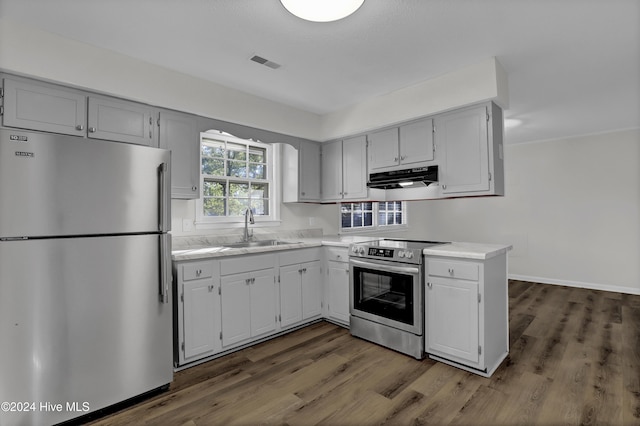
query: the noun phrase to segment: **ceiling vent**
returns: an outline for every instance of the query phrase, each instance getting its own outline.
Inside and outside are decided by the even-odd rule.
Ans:
[[[254,55],[254,56],[250,58],[250,60],[262,65],[264,65],[270,68],[275,69],[279,68],[281,65],[274,62],[268,60],[257,55]]]

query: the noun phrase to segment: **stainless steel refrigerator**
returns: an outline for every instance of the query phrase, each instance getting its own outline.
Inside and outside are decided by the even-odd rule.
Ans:
[[[53,424],[75,418],[167,385],[172,381],[172,312],[170,294],[171,267],[170,220],[170,152],[166,150],[76,137],[0,129],[0,404],[0,425],[38,425]]]

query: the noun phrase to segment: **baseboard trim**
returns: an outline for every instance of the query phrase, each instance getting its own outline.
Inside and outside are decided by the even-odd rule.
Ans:
[[[636,295],[640,295],[640,288],[634,288],[608,285],[596,283],[591,283],[575,281],[555,279],[551,278],[513,274],[508,274],[509,279],[549,284],[558,285],[604,291]]]

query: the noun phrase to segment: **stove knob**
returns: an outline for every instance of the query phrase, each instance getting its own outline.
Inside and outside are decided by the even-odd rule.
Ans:
[[[414,253],[412,252],[407,252],[406,255],[407,258],[412,259],[414,257]]]
[[[402,258],[405,257],[405,252],[403,251],[399,251],[398,253],[398,257]]]
[[[357,248],[356,246],[352,246],[351,249],[352,253],[357,253]]]
[[[361,246],[362,247],[358,247],[358,253],[362,255],[364,255],[365,251],[365,248]]]

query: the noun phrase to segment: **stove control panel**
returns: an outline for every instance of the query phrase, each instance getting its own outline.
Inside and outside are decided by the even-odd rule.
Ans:
[[[368,256],[378,257],[389,258],[393,258],[394,256],[394,250],[392,249],[382,248],[370,247],[368,250]]]

